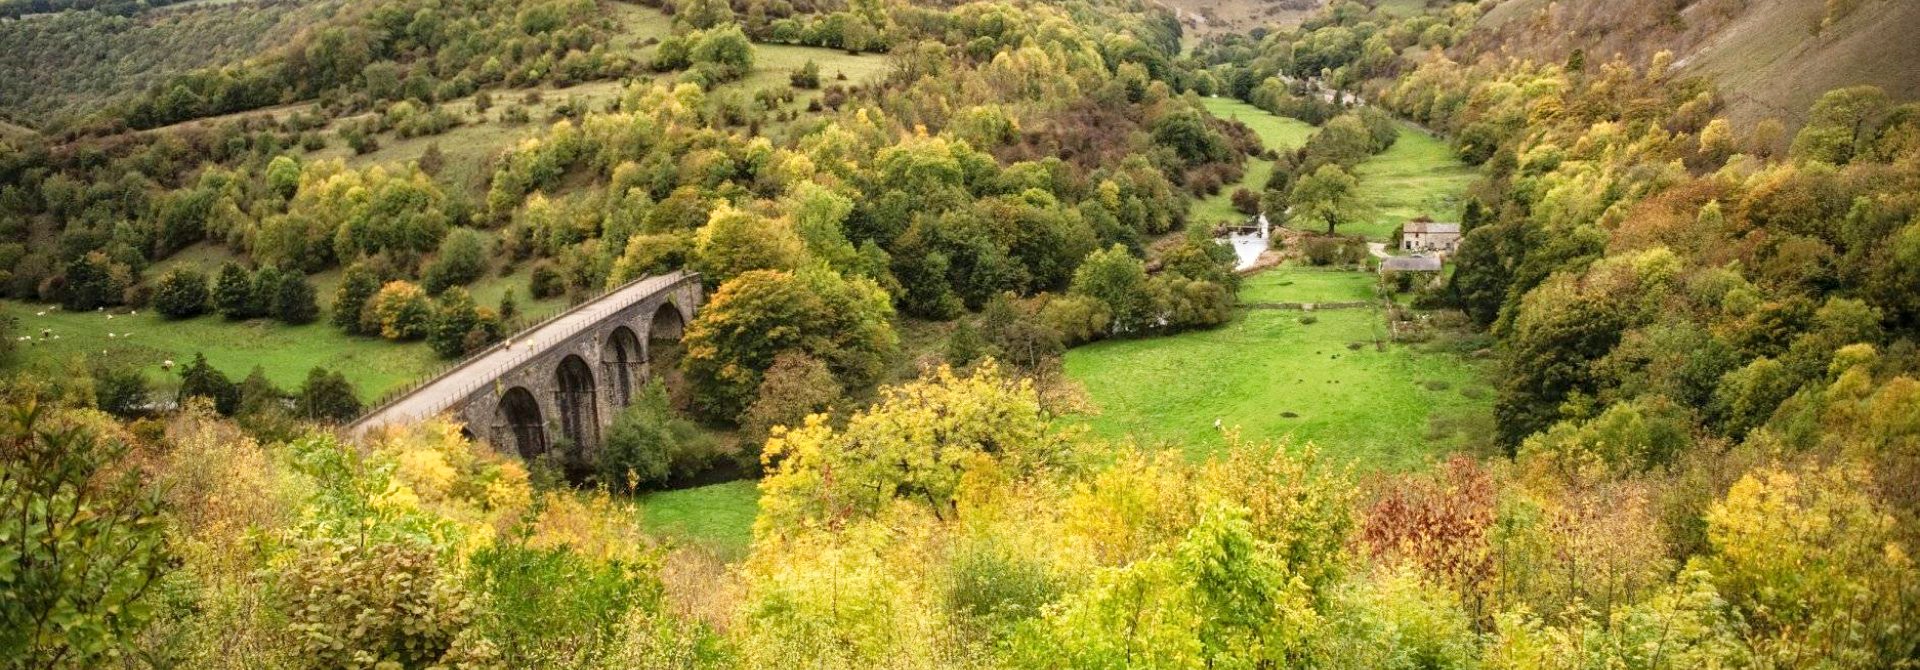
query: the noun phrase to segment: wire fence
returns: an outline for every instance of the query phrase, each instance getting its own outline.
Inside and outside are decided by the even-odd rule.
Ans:
[[[670,274],[642,277],[595,293],[572,296],[567,303],[544,312],[531,325],[521,326],[533,319],[533,315],[518,315],[501,329],[513,333],[456,361],[442,365],[401,386],[390,389],[381,395],[374,405],[349,425],[356,428],[359,424],[386,411],[421,389],[433,384],[478,361],[503,350],[514,342],[525,340],[527,335],[563,318],[590,307],[607,296],[650,281],[665,280],[669,286],[698,276],[693,273],[682,270]],[[493,381],[490,379],[466,385],[447,395],[447,403],[463,398]],[[519,356],[505,361],[506,369],[512,369],[538,353],[529,343]],[[621,305],[614,310],[623,309],[628,305]]]

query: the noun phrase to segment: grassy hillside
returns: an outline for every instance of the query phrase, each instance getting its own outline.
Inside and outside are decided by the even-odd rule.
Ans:
[[[1348,234],[1362,234],[1372,240],[1383,240],[1389,237],[1394,229],[1412,218],[1424,215],[1440,221],[1458,221],[1463,207],[1465,191],[1477,176],[1475,170],[1461,161],[1444,140],[1412,125],[1403,125],[1395,143],[1384,152],[1371,156],[1356,167],[1361,195],[1375,210],[1375,217],[1368,223],[1343,225],[1339,231]]]
[[[1070,350],[1065,361],[1067,375],[1082,384],[1098,413],[1083,418],[1102,436],[1119,439],[1131,436],[1149,444],[1173,443],[1197,457],[1218,450],[1226,443],[1214,420],[1252,440],[1291,438],[1298,444],[1312,442],[1367,469],[1411,468],[1453,446],[1452,426],[1488,415],[1491,400],[1479,364],[1452,354],[1428,353],[1412,346],[1390,345],[1378,350],[1370,343],[1387,335],[1383,317],[1373,309],[1323,310],[1307,314],[1292,310],[1248,309],[1225,327],[1161,338],[1103,342]],[[1251,277],[1242,295],[1248,301],[1338,301],[1370,296],[1373,274],[1284,267]]]
[[[1257,28],[1282,29],[1298,25],[1322,5],[1324,0],[1162,0],[1162,4],[1174,9],[1179,14],[1184,38],[1191,41],[1215,35],[1234,33],[1247,33]]]
[[[1585,50],[1590,69],[1616,52],[1643,66],[1659,51],[1672,51],[1679,72],[1705,76],[1716,84],[1727,104],[1727,117],[1740,126],[1773,116],[1796,127],[1813,100],[1829,89],[1860,84],[1879,85],[1897,100],[1920,99],[1920,41],[1910,37],[1920,33],[1920,4],[1909,0],[1862,0],[1824,3],[1811,0],[1702,0],[1688,3],[1676,13],[1663,4],[1641,0],[1612,3],[1552,3],[1545,0],[1503,0],[1484,15],[1471,42],[1545,60],[1562,61],[1576,48]]]
[[[1240,100],[1230,98],[1210,97],[1201,100],[1209,113],[1219,118],[1237,120],[1251,128],[1269,150],[1284,151],[1300,147],[1314,130],[1314,126],[1298,120],[1273,114]],[[1245,188],[1256,193],[1262,192],[1273,168],[1273,161],[1256,157],[1248,160],[1243,178],[1239,184],[1224,188],[1216,195],[1195,201],[1189,212],[1190,220],[1201,225],[1238,221],[1245,216],[1234,209],[1231,202],[1232,192],[1237,188]]]
[[[229,3],[182,5],[122,18],[84,10],[0,22],[0,114],[38,125],[65,115],[83,114],[138,93],[171,76],[202,67],[237,62],[291,38],[302,26],[311,24],[318,9],[333,3],[286,0],[237,0]]]
[[[1728,118],[1739,127],[1770,116],[1797,123],[1818,96],[1829,89],[1861,84],[1880,85],[1896,100],[1920,100],[1920,39],[1920,3],[1909,0],[1862,0],[1855,9],[1822,28],[1823,6],[1819,3],[1789,0],[1756,0],[1752,9],[1734,21],[1681,61],[1686,71],[1702,74],[1716,82],[1728,103]]]

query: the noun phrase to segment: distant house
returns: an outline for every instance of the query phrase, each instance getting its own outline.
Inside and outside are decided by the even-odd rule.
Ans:
[[[1384,259],[1380,266],[1380,272],[1439,272],[1442,268],[1442,260],[1436,257],[1422,256],[1397,256]]]
[[[1401,250],[1407,252],[1430,252],[1446,254],[1454,251],[1461,237],[1461,227],[1459,223],[1448,223],[1434,222],[1423,217],[1407,222],[1402,229]]]

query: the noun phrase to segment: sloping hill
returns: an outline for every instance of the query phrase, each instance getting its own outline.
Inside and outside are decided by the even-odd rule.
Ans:
[[[0,120],[0,139],[18,136],[29,135],[33,135],[36,131],[26,127]]]
[[[1895,100],[1920,100],[1920,3],[1909,0],[1864,0],[1856,9],[1821,28],[1826,8],[1817,0],[1758,0],[1751,10],[1730,23],[1680,63],[1687,71],[1700,73],[1716,81],[1728,103],[1728,116],[1738,125],[1771,116],[1796,122],[1823,91],[1846,86],[1869,83],[1884,88]]]
[[[238,62],[291,38],[301,27],[312,24],[325,4],[308,0],[243,0],[230,2],[180,5],[124,17],[89,11],[75,11],[0,22],[0,114],[42,127],[59,117],[89,112],[139,93],[169,77],[197,68]]]
[[[1813,100],[1829,89],[1867,83],[1883,87],[1897,100],[1920,99],[1920,27],[1920,2],[1901,0],[1683,0],[1679,3],[1651,0],[1621,0],[1617,2],[1550,2],[1546,0],[1504,0],[1485,13],[1468,47],[1477,50],[1499,50],[1543,60],[1561,61],[1581,49],[1589,66],[1619,56],[1644,66],[1659,51],[1671,51],[1681,72],[1702,75],[1715,82],[1729,105],[1726,114],[1738,124],[1773,116],[1796,126]]]
[[[1159,0],[1161,4],[1175,10],[1181,22],[1184,36],[1190,40],[1225,33],[1247,33],[1257,28],[1285,28],[1297,25],[1308,17],[1323,4],[1323,0]]]

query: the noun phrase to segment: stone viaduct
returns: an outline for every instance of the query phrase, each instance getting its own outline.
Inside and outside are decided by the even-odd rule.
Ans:
[[[504,450],[510,449],[529,459],[546,454],[564,440],[576,446],[575,456],[597,450],[602,432],[620,410],[637,397],[650,372],[655,345],[679,340],[704,298],[699,275],[683,271],[636,280],[563,312],[491,346],[411,390],[375,408],[347,427],[350,434],[359,438],[383,427],[398,427],[443,415],[465,424],[467,434]]]

